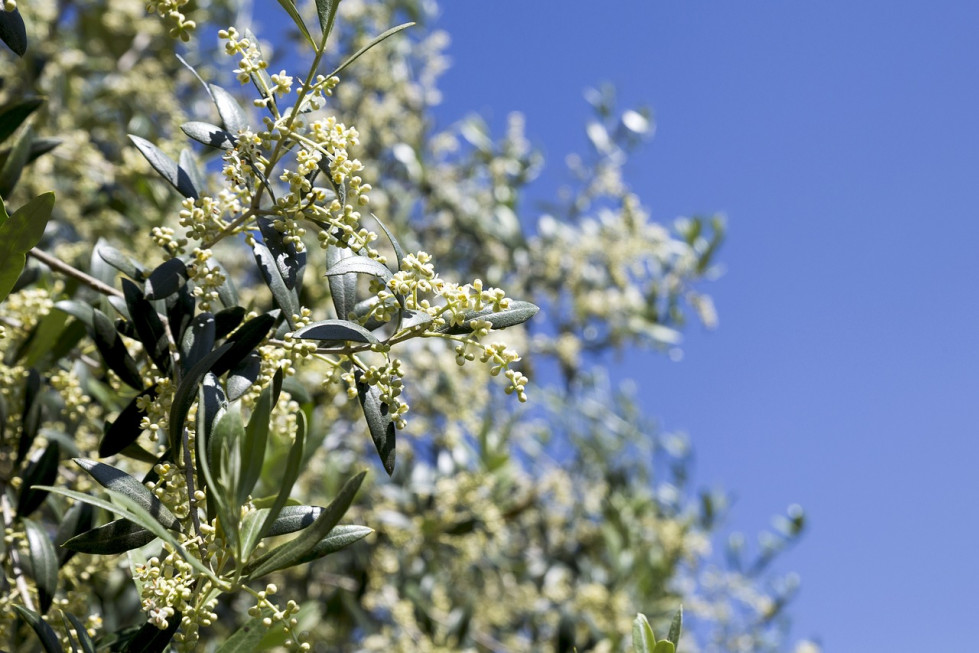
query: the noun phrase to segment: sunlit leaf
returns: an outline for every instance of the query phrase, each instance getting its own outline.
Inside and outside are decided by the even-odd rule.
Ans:
[[[352,55],[331,73],[331,75],[338,75],[353,62],[372,48],[391,36],[414,25],[414,22],[409,22],[389,29],[374,38],[367,44]],[[318,4],[322,0],[317,0]]]

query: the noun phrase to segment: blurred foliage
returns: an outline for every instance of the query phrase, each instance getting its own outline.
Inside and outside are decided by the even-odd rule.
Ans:
[[[271,572],[245,594],[223,594],[198,625],[202,651],[283,647],[290,635],[248,617],[248,610],[277,603],[271,594],[254,599],[270,580],[296,608],[290,633],[301,633],[314,651],[659,651],[680,637],[669,625],[680,602],[688,619],[680,651],[816,651],[814,644],[788,642],[788,606],[799,585],[795,575],[778,573],[773,562],[805,529],[801,508],[791,506],[752,547],[736,532],[722,543],[728,500],[690,486],[690,447],[684,435],[662,432],[637,404],[628,385],[603,364],[609,351],[674,350],[690,320],[713,328],[718,318],[703,285],[718,274],[716,257],[725,232],[722,216],[682,217],[667,225],[653,221],[623,174],[630,156],[654,131],[649,110],[618,107],[612,88],[591,91],[581,154],[569,159],[568,184],[542,213],[532,208],[533,183],[545,162],[525,136],[522,116],[512,115],[498,135],[477,115],[444,127],[434,119],[449,36],[428,26],[439,9],[430,0],[342,1],[322,60],[324,75],[391,27],[413,20],[417,25],[385,40],[346,67],[323,112],[360,132],[352,151],[370,184],[370,209],[397,237],[374,245],[390,260],[402,260],[399,250],[431,253],[441,278],[481,281],[543,308],[525,327],[488,332],[524,354],[516,368],[534,378],[527,407],[518,407],[478,366],[458,364],[457,341],[430,336],[396,343],[409,411],[390,478],[376,465],[343,520],[368,526],[375,534],[320,561]],[[182,234],[177,218],[188,205],[157,173],[168,158],[200,173],[194,189],[223,188],[227,152],[200,146],[184,155],[188,120],[235,129],[177,53],[206,81],[234,90],[248,119],[265,109],[251,107],[254,73],[239,87],[213,30],[231,25],[257,33],[263,58],[301,80],[311,52],[303,31],[316,35],[333,3],[303,3],[284,34],[266,16],[293,8],[289,0],[255,6],[256,16],[226,0],[149,3],[126,0],[33,0],[19,3],[29,45],[21,58],[0,52],[0,159],[20,162],[0,169],[0,192],[7,207],[25,207],[51,190],[58,196],[39,244],[52,258],[29,263],[0,309],[0,468],[5,536],[0,634],[8,650],[32,650],[38,640],[122,645],[149,636],[160,651],[175,633],[150,631],[133,570],[161,552],[159,538],[116,557],[71,553],[60,544],[114,517],[31,487],[61,485],[92,494],[97,485],[66,458],[103,459],[153,483],[151,428],[135,428],[148,457],[106,446],[112,425],[132,419],[142,383],[124,384],[128,362],[110,334],[132,349],[137,380],[170,365],[117,298],[56,268],[59,262],[117,290],[120,270],[149,298],[161,281],[194,289],[167,272]],[[271,499],[299,464],[291,503],[324,507],[344,492],[344,482],[384,450],[360,387],[301,359],[294,350],[270,352],[268,339],[248,350],[287,368],[284,382],[264,366],[240,401],[253,416],[264,388],[279,399],[268,413],[270,440],[251,495]],[[293,300],[316,320],[344,317],[341,283],[321,281],[337,260],[321,251],[310,227],[301,282],[285,300],[236,237],[214,243],[213,251],[242,308],[259,315]],[[233,370],[212,386],[231,395]],[[293,461],[296,431],[306,434],[300,460]],[[278,344],[294,325],[277,316]],[[115,318],[100,332],[94,311]],[[190,370],[173,366],[175,383]],[[671,634],[658,644],[652,630]]]

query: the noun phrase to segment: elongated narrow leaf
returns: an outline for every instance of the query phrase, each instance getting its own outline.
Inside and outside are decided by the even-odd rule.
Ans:
[[[367,274],[378,277],[386,282],[394,275],[387,266],[374,259],[364,256],[349,256],[338,261],[329,268],[326,272],[326,276],[344,275],[350,273],[358,273]]]
[[[124,278],[122,284],[123,291],[135,331],[149,357],[163,374],[169,375],[171,364],[168,335],[166,329],[152,304],[144,298],[143,294],[136,284]]]
[[[239,466],[238,461],[234,459],[244,432],[244,428],[239,411],[236,406],[225,410],[215,425],[207,446],[206,455],[198,457],[199,464],[206,457],[206,465],[200,465],[207,479],[208,497],[216,500],[216,511],[225,534],[232,547],[237,548],[240,530],[239,523],[240,507],[236,502]]]
[[[136,441],[142,431],[140,424],[145,413],[138,405],[143,401],[156,399],[158,385],[154,384],[132,399],[111,424],[108,425],[99,446],[98,452],[100,457],[108,457],[120,453]]]
[[[12,607],[28,625],[30,625],[39,639],[45,652],[48,653],[64,653],[58,636],[55,630],[36,613],[13,602]],[[0,11],[0,18],[4,14]]]
[[[217,312],[214,316],[215,324],[215,337],[219,339],[223,338],[236,329],[242,322],[246,313],[245,309],[240,306],[233,306]]]
[[[25,381],[22,411],[22,425],[15,462],[18,467],[29,451],[37,435],[41,420],[41,404],[40,400],[41,378],[37,370],[32,368],[28,371],[28,375]]]
[[[270,572],[294,566],[321,541],[332,530],[347,511],[367,472],[362,471],[346,482],[335,499],[324,510],[311,526],[301,531],[297,537],[271,551],[259,561],[254,568],[245,570],[250,579],[258,578]]]
[[[253,245],[253,252],[263,277],[272,294],[277,306],[282,310],[290,326],[294,326],[294,317],[300,313],[300,306],[297,292],[289,287],[283,278],[273,254],[265,244],[256,241]]]
[[[63,300],[53,304],[55,308],[75,318],[89,328],[94,328],[94,311],[93,307],[85,303],[75,300]]]
[[[247,115],[234,97],[226,90],[221,87],[211,83],[209,86],[216,107],[226,130],[234,135],[248,128],[249,122]]]
[[[179,169],[186,173],[193,187],[200,193],[206,190],[206,180],[191,150],[185,148],[180,151],[178,161]]]
[[[31,563],[32,576],[38,589],[40,614],[45,614],[50,607],[57,588],[58,574],[58,559],[52,543],[44,529],[30,519],[21,519],[25,531]]]
[[[225,341],[232,346],[215,364],[212,370],[219,377],[232,368],[259,345],[265,339],[275,322],[276,316],[271,313],[256,316],[242,325]]]
[[[682,605],[674,615],[673,619],[672,619],[668,634],[667,639],[675,645],[673,646],[678,646],[682,630],[683,612]]]
[[[274,222],[264,217],[259,217],[257,220],[264,243],[271,253],[282,278],[287,288],[294,290],[298,293],[301,288],[302,276],[306,266],[307,256],[306,251],[299,251],[294,243],[285,241],[285,234],[274,227]]]
[[[345,320],[326,320],[312,323],[293,332],[295,338],[339,342],[354,342],[374,344],[381,341],[369,331],[358,324]]]
[[[63,566],[74,554],[74,552],[61,546],[68,540],[75,535],[82,533],[90,529],[94,523],[94,510],[91,505],[84,503],[77,503],[70,507],[59,524],[54,540],[59,559],[59,566]]]
[[[186,373],[174,394],[169,417],[169,436],[171,444],[180,443],[185,420],[197,394],[197,388],[206,373],[226,354],[233,348],[233,343],[227,342],[208,354],[200,360]]]
[[[189,327],[185,332],[180,346],[181,354],[181,364],[184,375],[199,361],[213,350],[216,338],[216,324],[215,317],[210,313],[205,312],[198,315],[193,318]]]
[[[145,298],[149,300],[163,299],[177,292],[189,279],[189,272],[184,261],[178,258],[166,260],[151,272],[146,280],[144,288]]]
[[[17,508],[17,515],[21,517],[28,517],[42,504],[48,493],[34,488],[35,485],[52,485],[56,479],[60,455],[60,448],[57,442],[50,442],[40,458],[29,465],[23,476]]]
[[[234,148],[237,139],[234,135],[218,126],[209,123],[196,121],[191,121],[181,125],[181,130],[189,137],[201,143],[217,149],[230,150]]]
[[[310,46],[315,50],[317,46],[312,37],[298,11],[293,0],[278,0],[279,4],[283,7],[295,24],[297,28]]]
[[[156,535],[131,521],[121,518],[82,533],[71,538],[61,545],[65,548],[76,552],[102,555],[112,555],[122,553],[143,546],[156,539]]]
[[[472,331],[471,323],[474,319],[490,321],[493,329],[503,329],[520,324],[527,321],[539,311],[539,307],[529,302],[523,301],[511,301],[507,309],[495,312],[490,308],[479,311],[475,311],[465,314],[463,323],[458,325],[449,325],[439,329],[440,332],[450,334],[466,334]]]
[[[112,466],[92,460],[75,457],[74,461],[94,478],[102,486],[127,497],[147,512],[163,526],[179,532],[182,529],[177,519],[167,507],[139,480]]]
[[[380,457],[383,467],[389,475],[393,474],[396,461],[396,430],[389,406],[380,399],[380,391],[375,387],[370,385],[362,380],[363,374],[360,369],[355,369],[355,377],[359,400],[367,422],[370,434]]]
[[[367,44],[352,55],[330,74],[332,75],[338,75],[353,62],[372,48],[391,36],[416,24],[413,22],[408,22],[389,29],[375,37]],[[324,0],[317,0],[318,3]]]
[[[645,615],[639,613],[633,623],[633,653],[653,653],[656,643],[655,635]]]
[[[338,318],[347,320],[357,303],[357,276],[355,273],[327,276],[332,299]],[[349,249],[330,245],[327,250],[327,261],[328,269],[332,270],[340,262],[353,256]]]
[[[145,623],[127,643],[124,653],[161,653],[166,650],[180,625],[182,617],[182,613],[178,611],[168,618],[168,626],[162,630],[152,623]]]
[[[653,653],[675,653],[675,645],[668,640],[664,639],[657,642],[653,650]]]
[[[143,390],[143,380],[137,364],[129,353],[113,322],[103,313],[96,308],[93,312],[93,339],[107,367],[116,373],[123,382],[137,390]]]
[[[238,653],[249,652],[258,650],[258,644],[269,631],[263,622],[263,616],[259,615],[244,624],[222,643],[222,644],[214,653]]]
[[[144,266],[131,257],[112,247],[100,240],[96,247],[95,252],[100,258],[114,268],[133,279],[138,281],[142,280],[143,276]]]
[[[302,464],[305,445],[306,429],[306,420],[304,412],[300,411],[297,414],[297,428],[294,441],[287,458],[286,466],[282,473],[282,484],[268,513],[256,539],[261,539],[270,530],[272,525],[278,518],[283,508],[288,500],[294,484],[298,477]]]
[[[311,525],[323,512],[324,508],[316,506],[297,505],[299,506],[287,506],[283,507],[278,517],[264,536],[269,537],[293,533],[304,529]],[[265,513],[268,509],[262,509],[257,512]]]
[[[0,142],[4,141],[11,136],[22,123],[38,108],[44,103],[44,98],[36,97],[31,97],[11,102],[0,107]]]
[[[26,254],[40,242],[54,206],[54,193],[49,192],[36,197],[9,216],[0,201],[0,303],[4,300],[14,287],[26,264]]]
[[[73,614],[67,612],[63,612],[64,617],[69,621],[76,634],[83,653],[96,653],[96,648],[94,643],[84,626]]]
[[[184,197],[196,199],[199,197],[199,191],[194,185],[187,171],[183,169],[171,158],[151,142],[138,136],[129,134],[129,138],[154,169]]]
[[[16,185],[29,158],[34,136],[32,127],[28,125],[20,132],[11,149],[0,168],[0,196],[9,197]]]
[[[318,50],[322,50],[332,30],[335,21],[335,17],[340,1],[341,0],[316,0],[316,5],[317,13],[322,31],[321,46]]]
[[[95,644],[85,628],[75,615],[69,612],[61,612],[71,623],[71,627],[75,630],[75,634],[78,638],[78,642],[82,649],[82,653],[95,653]]]
[[[258,377],[261,370],[261,356],[256,352],[251,352],[240,361],[229,371],[226,385],[228,397],[230,401],[235,401],[243,396],[254,383]]]
[[[253,410],[248,422],[242,447],[240,479],[237,498],[239,505],[243,504],[252,492],[260,476],[264,464],[271,414],[278,400],[281,390],[283,374],[280,368],[274,375],[271,383],[262,392]]]

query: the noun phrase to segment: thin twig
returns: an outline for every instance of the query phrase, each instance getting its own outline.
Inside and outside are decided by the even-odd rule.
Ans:
[[[77,280],[95,290],[103,294],[120,297],[124,296],[122,292],[85,273],[44,251],[37,248],[30,249],[29,255],[46,265],[53,270]]]

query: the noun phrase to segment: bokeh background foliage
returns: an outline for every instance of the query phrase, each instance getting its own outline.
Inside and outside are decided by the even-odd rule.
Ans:
[[[292,499],[302,505],[327,506],[365,465],[373,465],[342,523],[367,525],[374,534],[321,560],[263,576],[296,605],[295,627],[315,650],[437,651],[628,650],[637,611],[665,633],[678,604],[685,605],[684,651],[814,650],[813,644],[789,642],[787,607],[798,586],[794,575],[774,573],[772,562],[803,532],[804,518],[797,506],[778,518],[757,549],[714,536],[725,518],[725,497],[691,487],[689,443],[681,436],[662,432],[603,365],[609,354],[632,348],[671,349],[690,320],[713,326],[717,319],[703,285],[713,277],[725,224],[719,216],[681,218],[668,225],[653,222],[622,171],[652,129],[648,110],[617,107],[612,89],[593,91],[582,153],[570,162],[567,187],[543,211],[522,201],[545,161],[524,136],[519,114],[497,135],[476,115],[444,128],[432,118],[449,37],[428,27],[438,9],[433,2],[343,0],[321,66],[328,72],[384,31],[411,20],[416,25],[383,41],[346,68],[322,111],[360,132],[352,151],[370,185],[370,211],[382,219],[406,251],[431,253],[443,279],[476,280],[543,307],[526,326],[505,330],[505,340],[524,355],[519,368],[535,379],[528,404],[519,407],[479,366],[457,365],[453,342],[425,337],[398,343],[409,422],[397,435],[397,465],[376,464],[377,433],[365,423],[363,403],[315,366],[287,366],[286,377],[254,374],[251,402],[273,396],[268,449],[255,479],[255,498],[275,495],[299,429],[306,443]],[[215,30],[232,25],[255,32],[271,68],[301,77],[312,55],[303,35],[278,4],[244,7],[228,2],[144,3],[129,0],[52,2],[18,3],[29,45],[19,58],[3,52],[0,194],[9,210],[56,196],[45,231],[19,248],[21,257],[34,245],[112,288],[126,290],[120,273],[145,284],[173,256],[183,198],[150,165],[167,157],[198,173],[196,189],[221,188],[221,150],[190,145],[181,126],[195,120],[230,125],[177,53],[205,80],[233,91],[248,121],[258,124],[252,84],[238,84]],[[142,479],[152,465],[106,449],[107,425],[120,422],[150,365],[166,365],[117,302],[34,258],[14,281],[0,311],[3,513],[5,533],[1,636],[11,650],[32,650],[44,629],[6,607],[29,605],[45,616],[61,646],[71,637],[122,647],[148,629],[131,567],[161,547],[158,539],[121,555],[70,554],[56,545],[115,516],[31,488],[43,484],[95,493],[93,481],[68,458],[101,459]],[[243,309],[260,312],[282,303],[237,237],[212,248]],[[342,290],[323,275],[335,262],[308,237],[310,250],[294,300],[322,321]],[[224,595],[194,645],[212,650],[238,642],[252,603],[241,593]],[[284,646],[288,635],[273,627],[251,643],[260,648]],[[312,2],[297,9],[304,25],[318,25],[317,7]],[[133,355],[107,355],[120,332]],[[132,389],[123,384],[130,362],[136,366]],[[402,258],[382,237],[383,255]],[[3,37],[17,49],[17,30]],[[112,317],[100,332],[97,314]],[[231,375],[217,384],[229,393]]]

